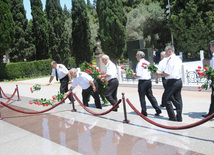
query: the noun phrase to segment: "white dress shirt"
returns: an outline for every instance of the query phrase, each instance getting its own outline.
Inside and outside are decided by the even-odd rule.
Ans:
[[[151,73],[146,67],[146,70],[143,66],[142,68],[143,63],[150,64],[148,61],[143,58],[138,62],[138,63],[136,67],[136,75],[138,80],[147,80],[151,79]],[[144,66],[146,66],[145,64]]]
[[[167,60],[168,62],[168,58],[166,57],[165,57],[159,62],[158,67],[157,73],[163,73],[165,71]]]
[[[214,68],[214,55],[210,61],[210,68],[211,66],[213,70]]]
[[[57,64],[57,65],[56,69],[52,69],[52,71],[51,76],[55,76],[56,75],[56,71],[57,69],[58,78],[61,79],[65,77],[69,72],[67,68],[62,64]]]
[[[93,80],[93,78],[91,76],[84,72],[79,72],[75,78],[73,78],[72,87],[75,87],[79,85],[83,90],[84,90],[90,87],[90,85],[89,81]]]
[[[182,63],[181,59],[174,54],[172,54],[168,59],[167,64],[166,62],[166,67],[164,73],[170,74],[169,75],[169,76],[164,77],[167,79],[180,79],[182,75]]]
[[[106,77],[107,82],[108,81],[112,79],[117,78],[117,70],[116,66],[113,62],[109,60],[109,61],[106,65],[106,74],[109,75],[110,75],[110,77]]]

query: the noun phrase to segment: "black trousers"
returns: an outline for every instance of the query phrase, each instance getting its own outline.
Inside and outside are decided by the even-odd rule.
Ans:
[[[182,84],[182,80],[180,79],[168,79],[165,91],[164,92],[165,96],[164,97],[164,101],[166,104],[166,109],[170,120],[175,120],[182,121],[182,106],[183,106],[181,94]],[[175,102],[175,104],[177,115],[175,115],[171,101],[171,97],[174,96]]]
[[[212,86],[211,100],[211,102],[209,110],[208,115],[212,115],[210,114],[214,113],[214,91],[213,93],[214,89]]]
[[[97,91],[95,93],[93,90],[92,86],[91,86],[88,88],[84,90],[82,90],[83,103],[85,106],[89,106],[88,105],[89,94],[90,96],[91,94],[94,99],[96,108],[102,109],[100,100],[98,90],[98,85],[96,81],[94,79],[94,83]]]
[[[68,75],[67,75],[61,79],[60,80],[60,93],[64,93],[63,94],[67,92],[68,91],[68,87],[69,81]],[[72,101],[71,98],[71,96],[68,97],[70,101]]]
[[[164,78],[166,77],[162,77],[162,83],[165,90],[166,88],[167,82],[168,80]],[[175,107],[176,107],[176,102],[174,96],[172,95],[170,99]],[[166,105],[166,103],[164,103],[164,95],[165,95],[163,92],[162,97],[161,104],[164,108]]]
[[[106,98],[110,103],[112,105],[113,105],[118,101],[117,96],[117,91],[119,84],[119,82],[117,78],[115,78],[108,81],[108,83],[107,88],[106,86],[105,92],[104,94]]]
[[[153,95],[152,89],[152,85],[151,80],[139,80],[138,85],[138,91],[140,100],[141,108],[142,108],[141,112],[143,115],[147,115],[146,103],[145,96],[146,96],[152,105],[153,107],[156,111],[156,112],[160,112],[161,111],[159,107],[158,106],[157,100],[156,99]]]

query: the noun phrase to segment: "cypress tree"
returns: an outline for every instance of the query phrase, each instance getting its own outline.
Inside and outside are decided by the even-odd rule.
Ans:
[[[89,19],[87,15],[87,13],[86,4],[84,0],[72,0],[72,22],[73,20],[72,26],[73,30],[72,28],[73,49],[73,53],[76,58],[76,61],[77,65],[85,61],[89,62],[91,61],[92,51],[92,47],[90,41],[91,34],[89,24]]]
[[[27,27],[28,21],[26,17],[26,12],[24,8],[23,1],[24,0],[11,0],[11,11],[13,15],[13,19],[15,24],[15,32],[14,41],[11,47],[10,56],[10,60],[14,62],[19,61],[23,61],[26,57],[25,48],[26,44],[25,35],[25,31]]]
[[[97,10],[99,21],[99,30],[101,42],[101,44],[103,51],[113,59],[117,59],[121,58],[121,57],[126,50],[126,26],[127,18],[125,14],[125,12],[123,8],[122,3],[120,0],[97,0]]]
[[[68,58],[71,54],[70,55],[69,43],[69,39],[68,35],[69,35],[65,28],[65,25],[66,17],[62,8],[59,0],[46,0],[46,12],[49,25],[49,51],[51,58],[59,62],[66,64],[68,60]]]
[[[34,44],[36,48],[36,60],[45,59],[49,58],[48,51],[48,24],[43,11],[43,8],[41,0],[30,0],[31,4],[31,12],[33,19],[32,24],[33,24],[32,28],[34,40]]]
[[[0,35],[0,55],[1,61],[3,56],[5,53],[7,57],[8,55],[8,49],[9,49],[12,42],[13,42],[14,36],[14,23],[11,11],[10,10],[10,4],[9,0],[5,0],[3,1],[1,0],[0,3]],[[8,57],[7,58],[8,60]]]

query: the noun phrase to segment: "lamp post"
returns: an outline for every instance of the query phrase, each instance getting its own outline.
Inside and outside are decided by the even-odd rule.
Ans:
[[[168,5],[166,7],[168,10],[165,12],[168,14],[166,18],[168,19],[171,14],[170,5],[170,1],[168,0]],[[173,35],[171,32],[171,36],[172,44],[174,47],[174,42]]]

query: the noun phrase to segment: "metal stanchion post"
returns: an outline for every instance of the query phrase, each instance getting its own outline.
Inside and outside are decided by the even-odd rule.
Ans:
[[[21,101],[19,94],[18,85],[16,85],[17,93],[18,97],[18,101]]]
[[[73,109],[70,111],[74,112],[78,111],[75,109],[74,103],[74,99],[73,92],[71,90],[70,96],[72,104]]]
[[[2,98],[1,90],[2,92],[1,88],[2,89],[0,86],[0,98]]]
[[[0,113],[0,120],[4,119],[1,117],[1,111]]]
[[[123,106],[124,110],[124,114],[125,120],[124,119],[123,123],[128,123],[131,122],[127,119],[127,115],[125,101],[125,96],[124,98],[125,93],[122,93]]]

